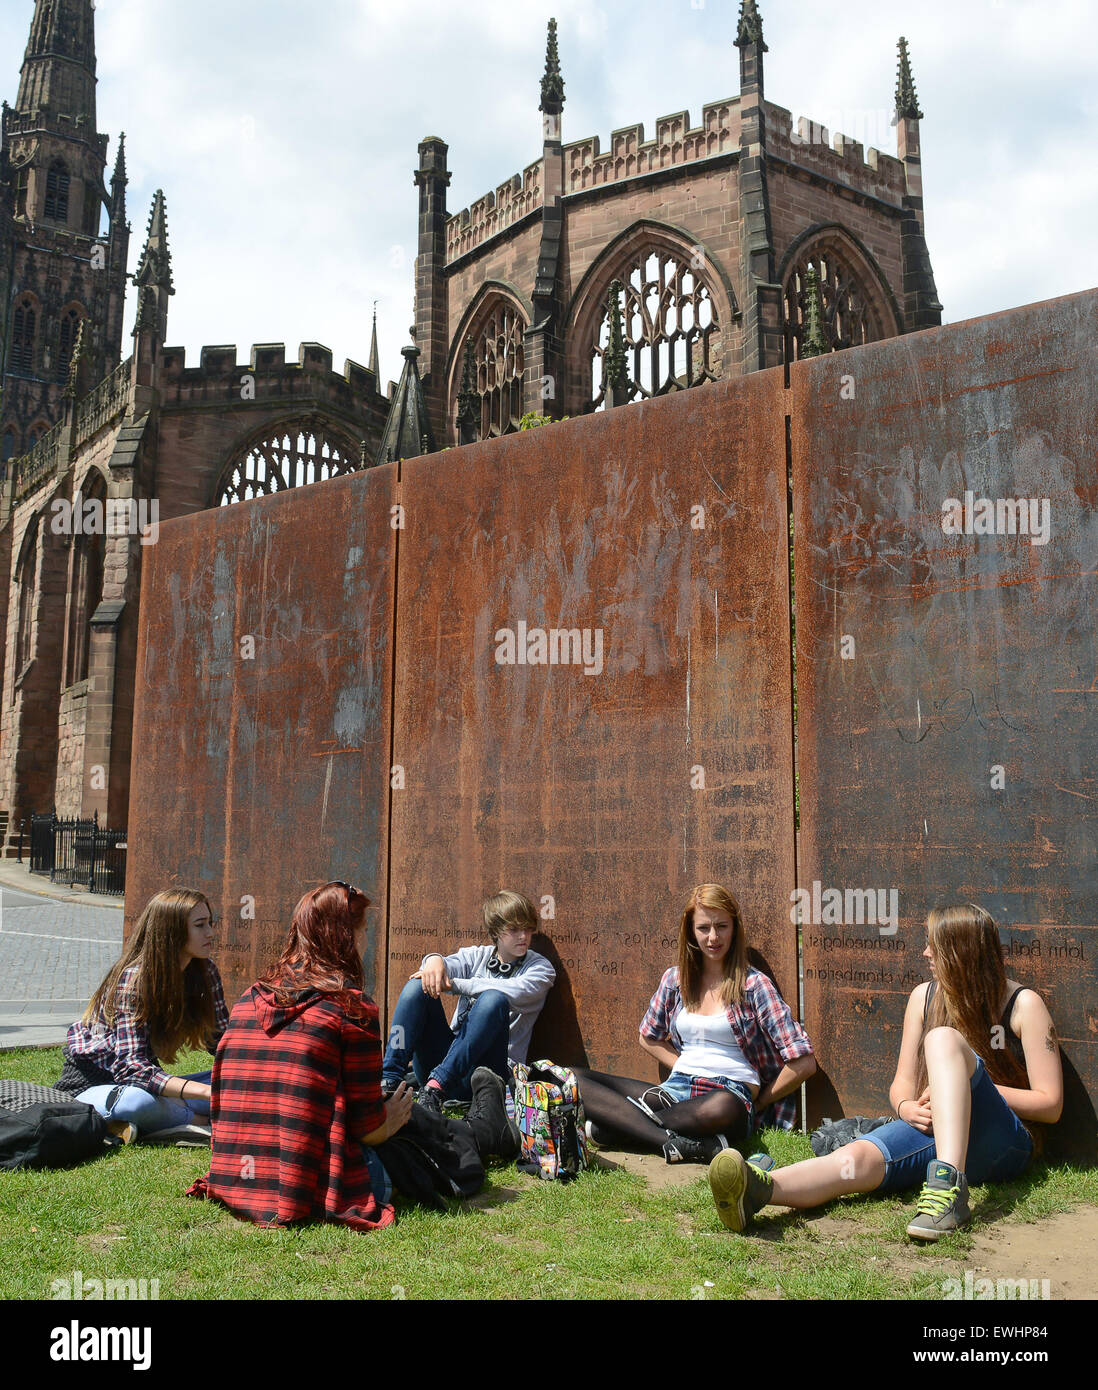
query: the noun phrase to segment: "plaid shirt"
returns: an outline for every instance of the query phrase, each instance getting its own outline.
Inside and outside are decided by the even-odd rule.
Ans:
[[[83,1059],[93,1067],[107,1073],[115,1084],[136,1086],[153,1094],[160,1094],[170,1078],[160,1065],[150,1042],[148,1027],[137,1019],[137,977],[140,965],[135,963],[121,973],[116,993],[117,1011],[112,1024],[108,1024],[101,1008],[91,1023],[75,1022],[68,1031],[65,1051],[68,1058]],[[218,971],[211,961],[205,961],[205,967],[215,1010],[215,1033],[207,1042],[207,1049],[213,1054],[228,1023],[228,1012]]]
[[[377,1006],[357,992],[353,1012],[346,1011],[335,998],[313,990],[304,991],[285,1007],[277,1005],[269,988],[258,983],[245,993],[234,1008],[215,1060],[212,1081],[212,1150],[210,1171],[187,1191],[190,1196],[216,1199],[238,1217],[262,1226],[281,1226],[304,1221],[329,1221],[368,1231],[395,1222],[395,1207],[380,1204],[374,1194],[360,1136],[378,1129],[386,1117],[380,1089],[382,1052]]]
[[[749,1065],[759,1074],[761,1086],[769,1085],[787,1062],[812,1053],[811,1043],[799,1023],[794,1020],[787,1005],[770,979],[758,971],[749,970],[745,982],[745,1003],[727,1008],[727,1017],[734,1038]],[[684,1049],[674,1020],[683,1007],[677,967],[671,967],[663,976],[640,1027],[641,1036],[653,1042],[669,1042],[679,1053]],[[776,1127],[793,1128],[796,1116],[796,1096],[792,1093],[756,1116],[756,1125],[770,1124]]]

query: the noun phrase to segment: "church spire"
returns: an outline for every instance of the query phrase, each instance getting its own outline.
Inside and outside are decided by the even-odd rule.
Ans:
[[[898,42],[899,59],[896,94],[896,120],[907,119],[922,120],[923,114],[919,107],[911,69],[906,38],[901,36]]]
[[[539,109],[547,115],[560,115],[564,102],[564,82],[561,73],[557,41],[557,22],[555,18],[550,18],[548,24],[545,72],[541,81],[541,101]]]
[[[375,461],[379,465],[434,452],[435,446],[417,363],[421,350],[413,343],[400,349],[404,360],[404,367],[398,387],[392,401]]]
[[[16,109],[22,112],[45,111],[55,116],[63,115],[94,132],[96,128],[94,0],[37,0],[21,73]]]
[[[376,302],[374,300],[371,344],[368,365],[368,369],[374,374],[376,387],[380,387],[380,374],[377,338],[377,325]]]

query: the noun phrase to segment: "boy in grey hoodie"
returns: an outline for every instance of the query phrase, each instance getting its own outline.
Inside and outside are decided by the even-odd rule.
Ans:
[[[462,948],[450,955],[428,954],[403,990],[394,1012],[383,1064],[382,1091],[393,1092],[405,1076],[410,1058],[421,1087],[420,1102],[438,1110],[444,1098],[469,1099],[471,1074],[479,1066],[488,1066],[507,1083],[510,1079],[509,1061],[525,1062],[534,1023],[555,980],[555,969],[545,957],[530,949],[530,941],[538,926],[535,908],[525,896],[504,889],[484,903],[482,913],[491,944]],[[452,1027],[448,1024],[440,998],[447,993],[460,996]]]

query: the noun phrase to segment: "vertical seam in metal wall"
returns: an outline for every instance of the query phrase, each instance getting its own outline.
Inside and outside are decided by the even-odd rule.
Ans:
[[[389,742],[385,880],[386,884],[383,941],[382,997],[380,1014],[384,1024],[384,1034],[387,1039],[389,1030],[388,999],[390,960],[391,871],[392,861],[393,813],[393,773],[395,750],[397,649],[400,543],[401,525],[393,527],[395,539],[393,570],[390,655],[390,721]],[[396,505],[401,508],[398,518],[402,524],[404,520],[401,492],[402,476],[402,458],[396,461]],[[390,527],[393,522],[392,503],[390,509]]]
[[[799,902],[799,840],[800,832],[798,802],[797,728],[798,722],[796,652],[796,611],[795,589],[792,418],[791,413],[785,413],[785,452],[787,503],[785,540],[787,557],[791,711],[791,750],[793,793],[793,892],[790,900]],[[799,1021],[804,1022],[804,969],[802,933],[799,923],[796,928],[797,997]],[[807,1103],[806,1088],[803,1082],[800,1088],[802,1133],[807,1131]],[[790,390],[790,373],[788,357],[785,366],[785,390]]]

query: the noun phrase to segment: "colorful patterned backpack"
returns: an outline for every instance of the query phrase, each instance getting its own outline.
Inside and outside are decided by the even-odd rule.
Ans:
[[[545,1179],[571,1180],[588,1167],[590,1162],[585,1129],[585,1118],[576,1078],[571,1071],[542,1059],[528,1066],[513,1064],[514,1117],[522,1138],[522,1152],[516,1163],[519,1169]]]

